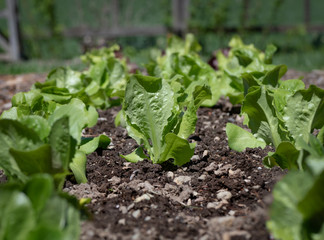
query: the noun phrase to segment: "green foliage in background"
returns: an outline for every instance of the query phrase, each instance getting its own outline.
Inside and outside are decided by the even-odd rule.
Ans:
[[[316,68],[324,68],[324,34],[307,32],[304,23],[304,5],[303,0],[251,0],[247,1],[237,0],[191,0],[189,10],[190,14],[189,23],[189,31],[195,33],[203,49],[201,53],[204,58],[209,58],[212,52],[225,47],[234,34],[224,31],[228,28],[237,31],[245,42],[252,43],[259,49],[265,49],[267,44],[272,43],[279,48],[274,60],[275,63],[284,62],[288,67],[306,71]],[[41,59],[45,61],[56,59],[71,59],[80,55],[91,47],[105,45],[107,39],[100,37],[90,37],[78,38],[65,36],[69,29],[78,28],[90,28],[94,30],[106,29],[112,26],[113,15],[109,6],[112,2],[111,0],[98,0],[94,1],[78,0],[18,0],[21,35],[23,40],[22,45],[24,56],[28,59]],[[154,1],[140,0],[135,1],[119,0],[119,25],[124,26],[155,26],[160,25],[168,27],[172,26],[171,0],[158,0]],[[147,48],[151,47],[166,48],[165,36],[133,36],[109,39],[108,46],[116,42],[124,49],[135,49],[136,53],[128,50],[134,62],[142,62],[143,57],[147,57]],[[57,66],[50,63],[51,67],[44,67],[40,64],[8,64],[0,63],[0,73],[45,72]],[[323,24],[321,11],[324,7],[324,1],[312,1],[310,24]],[[280,33],[272,33],[269,28],[278,26],[294,26],[291,30]],[[0,20],[0,29],[7,36],[7,21]],[[261,31],[248,32],[245,27],[254,28],[260,28]],[[5,6],[4,0],[0,4],[1,9]]]

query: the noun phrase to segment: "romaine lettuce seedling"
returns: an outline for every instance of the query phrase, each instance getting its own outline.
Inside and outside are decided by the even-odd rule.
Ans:
[[[278,87],[276,88],[265,85],[250,87],[244,100],[241,111],[246,118],[245,122],[251,130],[251,133],[230,123],[227,124],[226,130],[228,137],[229,146],[234,150],[241,151],[247,147],[252,147],[270,145],[275,146],[276,153],[270,153],[264,160],[265,165],[271,167],[278,165],[283,168],[293,169],[302,168],[301,164],[298,160],[301,146],[300,141],[309,142],[309,135],[315,129],[322,129],[324,125],[324,90],[312,85],[307,90],[303,89],[304,84],[300,84],[300,80],[291,80],[289,81],[281,81]]]
[[[161,163],[171,158],[174,159],[174,164],[179,166],[187,163],[190,159],[194,152],[194,144],[190,144],[186,139],[194,132],[197,119],[196,112],[203,101],[211,97],[210,89],[205,86],[197,86],[190,97],[188,102],[183,98],[176,96],[168,82],[161,78],[152,77],[140,75],[135,75],[130,78],[126,88],[124,104],[123,105],[123,111],[129,135],[136,140],[139,145],[143,144],[149,156],[150,160],[154,163]],[[123,157],[129,161],[136,162],[148,158],[145,154],[141,146],[132,153]]]

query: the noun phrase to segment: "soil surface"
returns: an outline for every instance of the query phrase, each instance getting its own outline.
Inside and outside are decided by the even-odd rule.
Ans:
[[[112,142],[108,149],[100,152],[94,152],[88,156],[87,171],[88,183],[77,185],[72,177],[66,181],[64,190],[81,198],[93,198],[88,206],[91,218],[83,222],[81,240],[114,239],[199,239],[203,240],[218,239],[228,240],[251,239],[272,239],[265,226],[268,215],[268,208],[271,203],[271,192],[275,183],[286,173],[278,168],[266,169],[262,164],[262,158],[272,149],[248,149],[241,153],[230,150],[228,146],[225,130],[226,123],[230,122],[241,125],[243,120],[239,115],[239,106],[233,106],[225,99],[221,99],[214,108],[199,108],[196,131],[189,140],[198,144],[191,162],[181,167],[175,167],[169,162],[162,165],[155,165],[148,161],[144,161],[137,164],[127,162],[121,158],[119,154],[127,154],[133,151],[137,146],[136,142],[128,136],[125,129],[114,126],[114,119],[120,108],[116,107],[99,112],[100,117],[97,125],[90,129],[86,129],[85,134],[106,134],[111,138]],[[10,99],[16,91],[27,91],[34,80],[17,80],[17,76],[9,77],[0,77],[0,112],[10,107]],[[286,79],[296,78],[303,75],[306,85],[315,84],[324,88],[324,71],[314,71],[307,73],[288,71]],[[28,77],[38,81],[43,81],[46,75],[34,75]],[[5,181],[3,176],[0,172],[0,180]],[[19,76],[24,79],[23,75]]]

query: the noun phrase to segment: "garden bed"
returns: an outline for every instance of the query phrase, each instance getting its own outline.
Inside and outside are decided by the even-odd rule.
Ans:
[[[271,191],[274,185],[285,172],[277,168],[267,169],[262,165],[262,159],[269,149],[249,149],[242,153],[235,152],[229,149],[225,132],[225,126],[227,122],[242,124],[242,119],[238,114],[239,108],[230,104],[227,100],[221,99],[214,108],[199,108],[198,113],[198,120],[195,134],[190,137],[190,141],[197,141],[197,146],[191,162],[178,168],[171,164],[155,165],[147,161],[136,164],[126,162],[118,155],[131,153],[137,146],[136,142],[128,136],[124,128],[114,126],[114,118],[120,108],[113,108],[100,112],[100,117],[98,123],[95,127],[86,130],[85,134],[100,134],[105,133],[111,138],[112,144],[105,151],[92,153],[89,157],[87,164],[87,176],[90,183],[77,185],[72,177],[65,183],[65,190],[79,197],[89,197],[93,199],[88,206],[91,218],[83,223],[81,239],[271,239],[264,223],[267,219],[267,211],[271,201]],[[10,107],[9,100],[16,91],[27,91],[34,80],[24,81],[25,76],[21,75],[22,80],[14,82],[17,77],[11,77],[1,78],[1,110]],[[288,70],[288,78],[296,78],[304,74],[306,85],[313,83],[323,88],[324,84],[324,71],[314,71],[307,74]],[[44,75],[32,78],[39,81],[43,80]]]

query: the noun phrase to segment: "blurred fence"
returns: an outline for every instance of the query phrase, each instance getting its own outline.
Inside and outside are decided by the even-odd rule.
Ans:
[[[18,18],[16,1],[14,0],[6,0],[6,7],[0,11],[0,19],[2,19],[6,21],[7,22],[8,34],[4,34],[0,29],[0,45],[3,50],[4,50],[3,53],[0,53],[0,59],[6,60],[9,61],[16,61],[20,59],[20,46],[19,41],[18,22]]]
[[[14,11],[10,13],[11,19],[18,19],[22,38],[22,47],[27,57],[49,57],[60,54],[67,56],[73,56],[82,43],[87,43],[99,38],[105,40],[125,36],[153,36],[164,35],[168,32],[174,32],[181,35],[188,30],[196,33],[235,32],[249,31],[258,32],[284,32],[293,29],[303,29],[307,32],[324,32],[324,17],[323,13],[324,5],[324,0],[196,0],[75,0],[6,0],[2,0],[1,7],[8,9],[8,3],[17,1],[19,11],[16,15]],[[0,28],[4,29],[2,35],[9,39],[18,39],[18,35],[14,36],[10,30],[8,17],[7,23],[0,22]],[[12,60],[16,59],[12,54]]]

